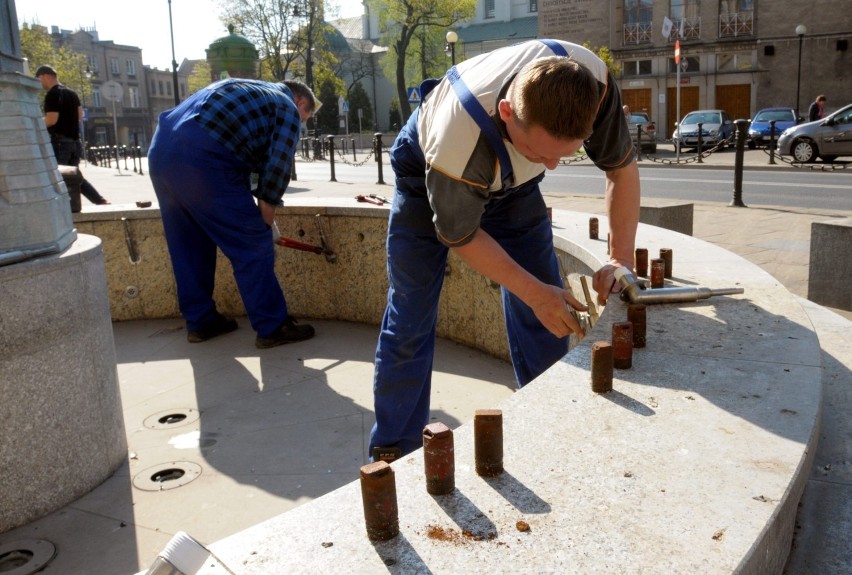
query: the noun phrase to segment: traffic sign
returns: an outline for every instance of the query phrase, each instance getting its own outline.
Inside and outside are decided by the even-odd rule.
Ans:
[[[414,86],[407,89],[408,97],[408,102],[411,104],[419,104],[421,101],[421,95],[419,87]]]
[[[101,90],[102,95],[108,100],[114,102],[121,102],[123,95],[123,87],[118,82],[112,81],[108,81],[102,85]]]

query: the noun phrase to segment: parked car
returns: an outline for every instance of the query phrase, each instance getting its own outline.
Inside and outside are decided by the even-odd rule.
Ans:
[[[721,144],[722,149],[732,141],[736,130],[732,121],[724,110],[699,110],[688,113],[676,126],[672,136],[672,141],[676,148],[698,148],[698,124],[702,123],[702,147],[711,148]]]
[[[628,120],[631,136],[634,146],[637,146],[639,142],[639,128],[641,128],[641,146],[640,151],[650,153],[655,153],[657,148],[656,139],[656,128],[655,124],[645,112],[631,112]]]
[[[828,163],[840,156],[852,156],[852,103],[844,107],[834,112],[823,119],[795,126],[784,131],[779,138],[778,147],[779,154],[793,156],[797,162],[813,162],[817,156]]]
[[[748,134],[748,145],[749,149],[754,149],[759,146],[765,146],[769,145],[771,132],[771,121],[775,120],[775,139],[777,140],[783,131],[797,124],[797,117],[795,111],[791,108],[774,107],[762,109],[756,113],[751,121]]]

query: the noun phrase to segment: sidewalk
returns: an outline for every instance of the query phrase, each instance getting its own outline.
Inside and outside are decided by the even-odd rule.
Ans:
[[[0,536],[0,545],[20,539],[48,539],[60,552],[43,573],[123,575],[146,569],[176,530],[184,530],[204,543],[212,543],[351,481],[365,457],[364,438],[373,424],[371,378],[376,333],[373,326],[312,321],[320,335],[301,346],[286,346],[270,360],[258,356],[245,318],[237,331],[199,347],[186,344],[180,319],[117,323],[113,326],[130,455],[128,463],[91,493],[47,517]],[[787,575],[846,573],[852,559],[848,533],[852,526],[852,425],[847,416],[852,397],[850,374],[849,324],[823,308],[803,301],[820,337],[836,344],[823,350],[825,360],[823,425],[814,469],[803,499]],[[737,253],[762,267],[796,295],[806,296],[811,222],[849,215],[771,207],[730,208],[725,204],[695,203],[693,235]],[[511,368],[503,362],[452,343],[440,342],[435,367],[432,408],[450,425],[470,419],[470,405],[489,405],[514,392]],[[145,166],[143,175],[123,170],[82,166],[85,175],[114,205],[93,206],[83,199],[83,212],[127,209],[138,201],[156,201]],[[186,451],[183,460],[203,462],[204,473],[174,492],[151,492],[134,486],[144,470],[173,456],[175,446]],[[391,196],[393,186],[305,180],[302,176],[292,187],[299,195],[346,198],[372,193]],[[554,208],[604,214],[603,199],[591,196],[546,194],[545,199]],[[152,441],[147,420],[178,409],[188,412],[187,431],[161,431],[169,440]],[[764,166],[765,153],[747,152],[752,167]],[[735,156],[728,151],[714,160],[720,169]],[[385,162],[385,182],[393,179]],[[842,311],[843,316],[852,320],[852,312]]]

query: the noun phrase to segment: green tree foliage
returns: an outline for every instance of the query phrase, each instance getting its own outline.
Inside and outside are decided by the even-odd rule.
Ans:
[[[210,84],[211,82],[211,68],[209,64],[206,60],[199,60],[194,66],[192,73],[188,78],[188,86],[189,94],[194,93]]]
[[[383,42],[391,48],[381,62],[387,78],[394,78],[403,119],[411,115],[411,108],[407,98],[407,86],[418,85],[423,79],[443,74],[447,66],[446,56],[436,58],[428,54],[428,50],[443,49],[444,43],[443,36],[450,27],[473,17],[477,0],[367,0],[372,13],[378,14],[380,30],[385,30]],[[416,73],[411,71],[407,64],[409,57],[417,63]],[[427,47],[421,55],[417,51],[417,46]]]
[[[391,130],[396,131],[400,129],[402,125],[402,118],[400,108],[399,100],[396,96],[392,98],[389,109],[389,125]]]
[[[373,108],[368,94],[360,82],[356,82],[351,87],[349,91],[349,110],[348,119],[350,132],[355,133],[359,131],[359,125],[361,131],[372,131],[374,126],[373,121]],[[361,109],[361,117],[359,122],[358,110]]]
[[[92,87],[86,75],[87,63],[85,56],[63,47],[56,48],[46,28],[39,25],[24,24],[20,32],[22,56],[29,61],[30,71],[34,74],[39,65],[50,65],[56,70],[59,81],[63,84],[76,91],[83,101],[91,102]]]
[[[593,47],[587,42],[582,45],[596,54],[606,65],[611,74],[616,75],[620,73],[622,69],[622,66],[618,64],[616,60],[613,56],[609,48],[605,46]]]
[[[332,74],[320,71],[315,81],[315,94],[323,105],[315,117],[316,128],[322,135],[330,134],[337,135],[340,131],[339,125],[338,104],[338,100],[345,92],[345,86],[342,80],[336,76]]]

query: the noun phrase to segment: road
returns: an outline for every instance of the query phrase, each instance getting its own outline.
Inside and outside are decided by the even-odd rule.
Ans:
[[[830,172],[801,169],[747,169],[743,171],[742,198],[747,205],[759,205],[852,211],[852,168]],[[732,198],[734,182],[733,169],[659,166],[639,164],[643,197],[652,198],[729,203]],[[604,193],[604,174],[595,167],[586,165],[567,165],[547,173],[541,187],[545,193],[588,194]],[[375,161],[371,160],[359,168],[338,161],[334,164],[337,182],[364,183],[376,183],[378,174]],[[299,177],[313,181],[328,179],[331,175],[328,162],[299,162],[297,168]],[[393,174],[386,157],[383,167],[384,182],[393,183]],[[361,153],[357,161],[363,161],[366,157]],[[298,181],[292,184],[298,188]]]

